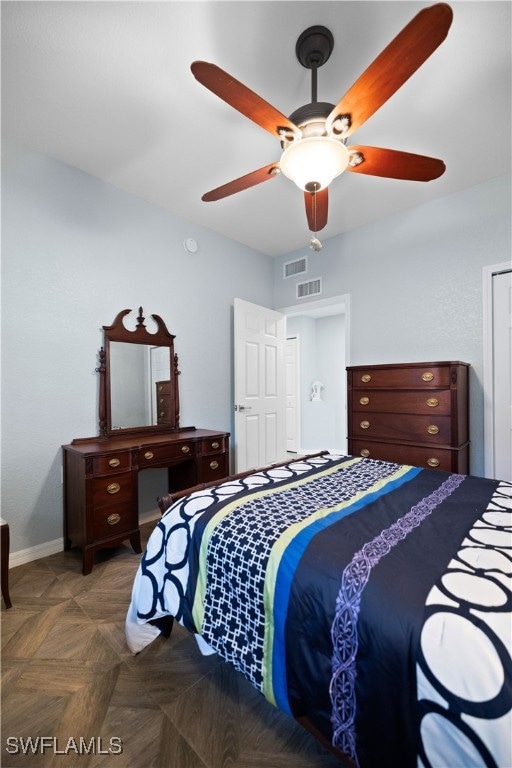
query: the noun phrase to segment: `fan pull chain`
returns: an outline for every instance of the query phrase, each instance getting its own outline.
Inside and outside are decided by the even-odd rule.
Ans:
[[[313,215],[314,231],[313,236],[310,240],[310,247],[313,251],[317,252],[321,250],[323,246],[321,242],[317,237],[317,190],[311,194],[313,194]]]

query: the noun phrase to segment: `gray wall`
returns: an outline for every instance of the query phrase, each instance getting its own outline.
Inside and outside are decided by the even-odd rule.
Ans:
[[[417,361],[460,360],[471,364],[470,401],[471,473],[484,475],[483,442],[483,320],[482,303],[483,267],[508,261],[511,256],[511,177],[507,175],[381,220],[325,241],[321,252],[316,253],[306,249],[286,254],[274,261],[275,282],[274,295],[275,307],[297,305],[295,283],[322,276],[323,294],[310,300],[345,294],[351,295],[351,365]],[[297,279],[283,279],[283,262],[303,256],[306,251],[308,255],[308,273]]]
[[[147,319],[153,313],[161,316],[175,339],[180,366],[181,424],[232,431],[232,309],[234,296],[268,306],[272,296],[272,259],[190,223],[74,169],[38,154],[2,147],[2,514],[10,523],[12,553],[62,537],[61,446],[74,438],[98,435],[97,354],[102,342],[102,326],[110,324],[121,309],[143,307]],[[163,490],[162,480],[151,481],[141,473],[141,485],[146,491],[142,511],[156,507],[155,496]],[[186,237],[194,237],[200,246],[196,255],[187,254],[181,245]]]

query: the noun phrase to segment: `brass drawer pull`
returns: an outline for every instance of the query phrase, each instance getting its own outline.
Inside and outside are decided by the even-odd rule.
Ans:
[[[361,376],[361,381],[365,383],[367,383],[371,381],[371,375],[369,374],[365,374]]]
[[[183,445],[181,449],[182,453],[186,454],[187,453],[190,451],[190,447],[187,445]]]
[[[163,385],[159,385],[158,388],[158,392],[162,392],[164,388]]]
[[[434,374],[430,372],[424,372],[421,377],[423,381],[428,382],[432,381],[434,378]]]
[[[436,398],[428,398],[426,402],[427,406],[432,407],[437,407],[439,404],[439,400]]]
[[[212,470],[216,470],[219,466],[219,463],[215,460],[214,460],[210,462],[210,465],[209,465]]]
[[[362,396],[359,401],[361,405],[368,405],[369,403],[369,397],[365,396]]]
[[[107,523],[110,525],[115,525],[119,523],[121,519],[121,517],[118,513],[114,513],[114,514],[109,515],[107,519]]]
[[[217,441],[213,441],[211,445],[212,448],[215,449],[219,448],[219,442]]]
[[[360,427],[363,429],[368,429],[370,426],[370,422],[366,420],[364,420],[360,422]]]
[[[155,457],[154,456],[153,452],[149,451],[146,451],[144,454],[144,458],[147,460],[150,460]]]
[[[365,448],[360,451],[360,455],[365,458],[370,456],[370,451],[367,449]]]
[[[160,411],[159,414],[159,418],[163,418],[165,414],[165,411]]]
[[[117,493],[118,492],[119,492],[121,487],[119,483],[112,483],[107,486],[107,492],[112,495]]]
[[[119,466],[120,464],[120,460],[117,458],[111,458],[108,462],[109,466],[113,468],[115,468]]]
[[[431,459],[430,457],[427,461],[428,466],[434,468],[438,467],[440,463],[438,459],[433,457]]]
[[[435,435],[439,433],[439,427],[436,425],[429,425],[427,428],[427,430],[428,434],[433,435]]]
[[[159,400],[159,404],[163,404],[165,401],[165,399],[164,398],[160,398]]]

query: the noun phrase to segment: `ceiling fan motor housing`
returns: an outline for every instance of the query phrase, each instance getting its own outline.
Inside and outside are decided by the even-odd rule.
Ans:
[[[281,146],[283,150],[293,143],[303,139],[315,136],[326,136],[326,119],[335,105],[325,102],[314,102],[302,106],[295,110],[289,117],[290,121],[294,123],[301,131],[301,139],[297,139],[287,134],[283,134],[281,140]]]
[[[334,108],[333,104],[325,102],[313,102],[302,106],[295,110],[289,117],[292,122],[300,128],[305,125],[311,122],[323,122],[324,124],[328,116]]]

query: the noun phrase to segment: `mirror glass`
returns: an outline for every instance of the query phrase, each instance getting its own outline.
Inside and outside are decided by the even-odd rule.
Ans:
[[[170,381],[171,361],[169,348],[149,345],[120,342],[110,342],[110,354],[109,358],[110,368],[111,431],[122,429],[152,426],[162,423],[165,417],[165,410],[162,398],[158,398],[157,388]],[[160,399],[160,413],[157,407]]]
[[[100,436],[107,437],[124,433],[145,433],[179,429],[178,361],[174,349],[174,336],[167,329],[163,320],[157,315],[151,315],[152,327],[157,329],[150,332],[146,329],[143,311],[140,306],[136,326],[131,330],[125,324],[123,319],[133,311],[129,309],[120,311],[111,326],[104,326],[104,347],[100,351],[100,364],[97,369],[100,374],[99,422]]]

